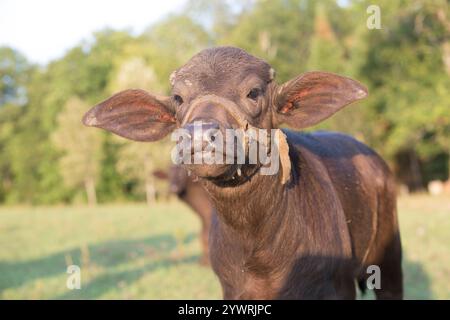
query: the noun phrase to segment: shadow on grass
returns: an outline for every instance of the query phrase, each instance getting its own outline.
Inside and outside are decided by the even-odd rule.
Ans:
[[[183,246],[192,242],[196,237],[196,233],[190,233],[181,240],[177,240],[173,235],[164,234],[141,239],[131,239],[111,241],[88,246],[84,249],[80,248],[59,252],[55,254],[40,258],[21,262],[0,262],[0,292],[8,288],[16,288],[29,282],[58,275],[65,274],[68,262],[84,267],[82,260],[88,259],[88,263],[93,266],[105,267],[105,271],[101,274],[90,279],[87,284],[82,284],[82,290],[68,291],[54,299],[94,299],[117,286],[126,286],[138,280],[147,273],[170,266],[197,262],[199,255],[186,256],[182,254]],[[405,255],[403,260],[404,290],[406,299],[433,299],[431,288],[431,280],[421,263],[410,261]],[[145,258],[150,261],[139,267],[122,271],[111,271],[113,268],[140,258]],[[369,290],[366,295],[359,298],[370,299],[374,296]],[[169,256],[173,252],[177,253],[178,258]]]
[[[193,232],[184,237],[181,241],[176,239],[173,235],[167,234],[158,235],[141,239],[129,239],[110,241],[60,252],[41,258],[19,262],[8,262],[0,261],[0,292],[9,288],[15,288],[32,281],[39,279],[48,278],[56,275],[65,274],[67,265],[71,264],[75,264],[83,267],[83,263],[103,267],[112,267],[144,257],[155,261],[145,268],[144,271],[166,266],[170,261],[161,261],[161,257],[171,252],[175,249],[179,251],[183,249],[183,246],[193,241],[197,237]],[[189,261],[194,258],[190,256]]]
[[[52,298],[57,300],[66,299],[94,299],[99,298],[102,294],[118,287],[125,287],[138,280],[147,273],[161,268],[161,270],[170,266],[179,265],[189,263],[194,263],[199,260],[200,255],[194,255],[175,260],[168,258],[157,260],[151,263],[147,264],[140,268],[135,268],[135,269],[116,272],[107,272],[99,276],[94,278],[85,285],[83,283],[81,290],[70,290],[59,296]],[[116,297],[116,299],[125,299],[130,298],[125,294],[124,296]]]
[[[404,300],[429,300],[433,299],[433,294],[431,290],[431,282],[430,278],[421,263],[413,262],[408,259],[404,254],[402,264],[403,274],[404,296]],[[358,299],[367,300],[371,300],[375,299],[375,293],[371,290],[367,289],[365,294],[361,294],[358,289]]]
[[[431,290],[431,281],[422,264],[421,263],[413,262],[404,257],[403,262],[403,268],[404,290],[404,295],[405,299],[414,299],[427,300],[434,299],[433,294]]]

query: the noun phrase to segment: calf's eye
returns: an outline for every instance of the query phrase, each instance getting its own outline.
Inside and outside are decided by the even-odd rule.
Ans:
[[[261,89],[257,88],[253,88],[247,95],[248,98],[253,100],[256,101],[258,97],[259,97],[261,93]]]
[[[179,95],[174,95],[173,98],[177,105],[181,105],[183,102],[183,100],[181,96]]]

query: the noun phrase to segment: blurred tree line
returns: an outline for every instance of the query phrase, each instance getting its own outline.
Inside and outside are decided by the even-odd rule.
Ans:
[[[381,10],[381,29],[370,30],[366,24],[370,1],[316,1],[310,0],[222,1],[191,0],[180,12],[167,16],[136,37],[125,31],[103,30],[94,34],[92,40],[82,42],[70,50],[61,58],[44,67],[30,64],[25,57],[12,48],[0,47],[0,202],[43,204],[66,202],[102,202],[146,199],[151,203],[160,189],[152,174],[155,169],[166,169],[170,164],[169,152],[171,145],[168,141],[152,144],[133,143],[99,130],[89,130],[81,126],[80,117],[88,108],[119,90],[136,87],[167,94],[169,89],[168,75],[195,53],[208,46],[221,45],[238,46],[267,60],[277,71],[277,81],[282,82],[309,69],[335,72],[356,78],[368,86],[370,94],[368,99],[346,109],[319,126],[319,128],[348,132],[373,147],[389,161],[400,182],[413,191],[423,188],[429,180],[449,178],[450,158],[450,8],[448,0],[376,1]]]

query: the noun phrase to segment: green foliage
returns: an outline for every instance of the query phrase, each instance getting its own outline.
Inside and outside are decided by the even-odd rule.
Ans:
[[[310,42],[310,53],[307,62],[307,69],[332,72],[344,75],[350,76],[351,72],[350,68],[351,64],[350,57],[346,54],[347,50],[343,42],[343,35],[340,39],[332,26],[332,22],[329,17],[331,11],[321,3],[316,5],[314,21],[314,30]],[[364,136],[362,131],[365,126],[364,115],[356,103],[352,106],[341,111],[314,129],[323,129],[335,131],[341,131],[352,135],[364,141]]]
[[[360,41],[367,43],[365,61],[361,66],[360,73],[372,92],[368,107],[372,113],[371,119],[372,133],[369,137],[371,142],[390,158],[402,151],[411,150],[418,155],[423,162],[443,152],[450,154],[449,126],[450,116],[450,72],[445,63],[449,53],[444,50],[450,39],[449,7],[447,1],[436,1],[432,3],[425,1],[408,2],[408,1],[397,2],[383,1],[380,6],[385,7],[383,18],[383,30],[378,32],[368,31]],[[442,174],[441,179],[447,178]]]
[[[0,179],[0,202],[5,201],[8,194],[12,192],[13,188],[14,175],[12,165],[11,146],[9,142],[12,138],[17,129],[17,122],[23,111],[22,108],[10,105],[6,105],[0,108]]]
[[[219,39],[218,44],[230,44],[240,47],[257,56],[264,58],[273,65],[277,72],[277,78],[281,81],[285,81],[299,73],[306,70],[305,60],[304,57],[308,55],[309,39],[313,29],[313,22],[311,18],[314,9],[313,1],[277,0],[270,1],[259,1],[249,10],[244,11],[238,18],[236,24],[223,39]]]
[[[104,137],[101,153],[102,154],[100,166],[101,168],[99,180],[97,186],[99,202],[103,202],[120,201],[131,197],[131,191],[126,189],[129,187],[124,176],[117,171],[117,164],[120,159],[120,147],[117,143],[112,135],[108,133],[102,133]]]
[[[52,139],[57,149],[61,150],[63,154],[59,159],[59,167],[65,184],[69,187],[75,187],[84,186],[90,203],[96,203],[95,182],[98,180],[100,168],[101,132],[94,130],[85,130],[80,120],[89,106],[77,97],[73,97],[69,99],[64,108],[59,114],[57,120],[57,128],[52,135]]]
[[[192,20],[189,16],[181,15],[171,15],[152,26],[142,34],[139,39],[141,46],[140,53],[147,63],[154,71],[157,77],[159,83],[158,87],[161,87],[166,93],[169,89],[169,83],[168,79],[170,75],[174,70],[182,65],[194,54],[208,46],[212,41],[209,35],[201,25]]]
[[[30,71],[30,67],[26,58],[12,48],[6,47],[0,47],[0,106],[6,104],[23,105],[26,101],[26,87]]]
[[[327,11],[322,5],[318,5],[315,14],[314,29],[314,33],[310,42],[310,53],[307,68],[310,70],[324,70],[329,72],[342,73],[344,72],[344,51],[329,21]]]

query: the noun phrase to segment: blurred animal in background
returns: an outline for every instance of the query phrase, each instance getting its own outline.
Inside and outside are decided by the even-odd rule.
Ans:
[[[177,196],[182,201],[186,203],[198,216],[201,222],[201,229],[200,236],[202,248],[202,256],[199,262],[204,265],[210,265],[208,243],[211,219],[214,209],[208,194],[196,177],[189,175],[186,169],[179,165],[173,165],[170,168],[168,173],[160,170],[154,171],[154,176],[160,179],[169,179],[169,192]]]
[[[373,287],[377,299],[400,299],[404,296],[401,264],[402,252],[396,208],[396,187],[393,175],[381,157],[368,147],[347,135],[330,132],[302,133],[280,128],[284,125],[300,130],[316,125],[346,106],[367,96],[367,91],[363,85],[349,78],[326,72],[306,72],[280,85],[274,82],[275,72],[268,63],[235,47],[217,47],[204,50],[197,54],[171,75],[172,96],[158,96],[142,90],[125,90],[100,103],[85,114],[83,121],[85,125],[102,128],[132,140],[152,142],[161,139],[177,129],[187,133],[202,149],[190,148],[189,157],[205,152],[211,141],[203,141],[204,136],[194,134],[198,127],[222,136],[226,130],[250,132],[256,127],[271,138],[255,142],[271,154],[279,152],[279,156],[267,163],[258,159],[257,163],[217,162],[186,162],[183,166],[195,174],[209,194],[215,209],[210,232],[210,252],[211,264],[221,283],[224,299],[355,299],[357,281],[361,289],[368,288],[369,270],[375,265],[378,269],[379,284]],[[245,139],[241,145],[247,158],[250,139]],[[280,168],[271,174],[262,174],[272,164]]]

